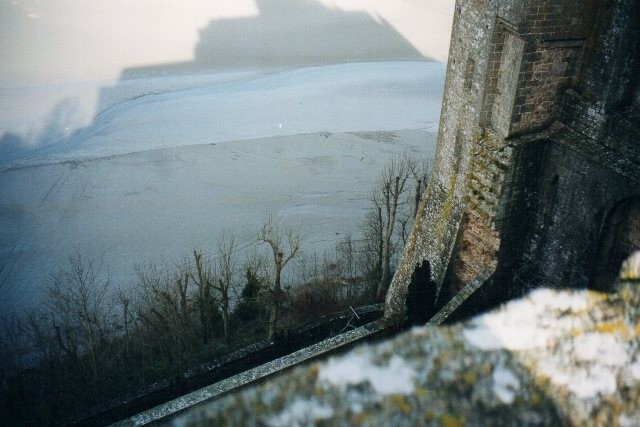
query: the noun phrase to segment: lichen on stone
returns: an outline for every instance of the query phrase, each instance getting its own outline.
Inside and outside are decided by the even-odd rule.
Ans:
[[[301,366],[256,386],[240,390],[194,408],[173,421],[174,425],[187,426],[210,425],[324,425],[331,426],[386,425],[403,426],[426,425],[609,425],[640,426],[640,287],[635,283],[623,280],[612,295],[585,290],[581,291],[538,289],[519,299],[462,323],[443,327],[415,327],[390,339],[373,344],[363,344],[343,354]]]
[[[633,255],[623,262],[621,271],[620,276],[621,279],[627,281],[640,281],[640,251],[636,251]]]

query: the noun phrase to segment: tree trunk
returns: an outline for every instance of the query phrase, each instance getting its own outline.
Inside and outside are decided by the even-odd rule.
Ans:
[[[377,208],[378,214],[378,222],[379,226],[378,233],[378,247],[376,265],[376,280],[379,282],[382,276],[383,254],[383,241],[384,243],[383,233],[382,211],[380,207]]]
[[[281,292],[281,271],[283,267],[283,253],[277,252],[275,259],[275,273],[274,286],[271,297],[271,311],[270,315],[269,324],[268,338],[273,339],[276,331],[279,312],[279,307],[280,303],[279,300]]]
[[[276,300],[274,299],[271,304],[269,323],[268,338],[269,339],[273,339],[275,335],[277,325],[278,317],[278,304]]]
[[[223,323],[223,334],[225,343],[229,343],[230,339],[229,328],[229,319],[230,315],[229,311],[229,296],[228,292],[229,282],[224,287],[221,283],[221,315]]]
[[[416,218],[421,200],[422,194],[422,180],[418,178],[415,190],[414,201],[414,210],[413,215],[414,219]]]
[[[386,189],[385,202],[387,221],[385,225],[386,227],[384,238],[383,251],[383,257],[382,272],[377,291],[376,299],[381,300],[384,298],[389,280],[390,268],[391,246],[391,239],[393,232],[397,210],[399,196],[401,191],[400,186],[400,177],[396,176],[395,179],[395,185],[393,189],[391,189],[389,184]]]
[[[209,279],[204,277],[202,262],[202,254],[194,250],[193,252],[196,266],[196,270],[198,277],[198,300],[197,304],[199,311],[201,334],[201,338],[204,345],[208,344],[209,332],[209,318],[208,314],[210,293],[208,291],[210,286]]]

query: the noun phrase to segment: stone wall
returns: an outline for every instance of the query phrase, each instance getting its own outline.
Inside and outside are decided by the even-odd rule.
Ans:
[[[498,309],[463,323],[440,328],[418,327],[383,342],[358,346],[349,352],[300,366],[280,376],[194,407],[162,424],[177,426],[241,425],[274,426],[312,425],[333,426],[367,426],[376,425],[411,426],[519,425],[534,426],[554,425],[637,426],[640,422],[640,310],[640,289],[636,282],[620,285],[619,293],[606,295],[588,291],[562,291],[539,289]],[[628,265],[629,278],[640,271],[639,266]]]
[[[487,10],[477,2],[458,1],[455,9],[444,97],[440,122],[434,170],[426,191],[428,197],[424,198],[417,215],[413,231],[404,251],[387,296],[387,314],[394,315],[404,311],[406,290],[415,265],[422,260],[429,262],[433,281],[440,291],[458,235],[459,226],[464,213],[466,177],[471,167],[472,147],[471,141],[480,137],[479,121],[484,98],[485,82],[482,76],[486,76],[491,61],[486,52],[491,49],[490,40],[496,23],[492,9]]]
[[[390,317],[403,316],[407,283],[417,263],[428,261],[438,300],[423,302],[430,307],[440,306],[486,270],[494,274],[474,297],[478,306],[485,306],[516,296],[535,286],[581,286],[589,284],[605,217],[620,200],[640,193],[640,115],[636,103],[640,77],[640,5],[634,0],[612,0],[607,3],[589,0],[457,1],[434,171],[413,231],[388,293],[386,314]]]
[[[639,253],[625,264],[618,293],[543,289],[529,290],[535,287],[582,287],[592,284],[600,261],[611,261],[613,252],[640,244],[640,2],[635,0],[457,0],[434,170],[386,299],[386,322],[402,319],[409,304],[412,318],[421,320],[420,303],[427,314],[444,307],[431,321],[435,325],[446,318],[448,307],[461,307],[468,313],[520,295],[529,295],[467,322],[443,328],[421,327],[377,344],[363,346],[341,356],[300,367],[277,378],[192,408],[179,419],[165,420],[178,425],[243,424],[268,425],[320,424],[327,425],[450,425],[481,424],[554,425],[558,424],[633,425],[640,424]],[[406,302],[410,283],[412,297],[426,300]],[[415,286],[432,286],[427,291]]]

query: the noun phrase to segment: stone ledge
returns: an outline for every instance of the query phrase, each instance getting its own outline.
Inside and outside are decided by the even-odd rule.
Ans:
[[[180,426],[219,425],[437,425],[460,426],[468,424],[499,425],[550,425],[567,424],[590,425],[640,425],[640,407],[640,286],[627,284],[616,294],[601,294],[588,291],[563,291],[539,289],[520,300],[510,302],[501,308],[461,324],[441,328],[419,327],[382,343],[362,345],[343,355],[308,364],[254,387],[233,393],[189,411],[173,423]]]
[[[189,408],[194,409],[197,405],[239,388],[280,373],[289,368],[348,346],[365,339],[369,339],[384,334],[386,330],[394,328],[389,322],[381,319],[336,336],[259,366],[190,393],[113,424],[115,426],[137,426],[155,423],[168,423],[176,414]]]

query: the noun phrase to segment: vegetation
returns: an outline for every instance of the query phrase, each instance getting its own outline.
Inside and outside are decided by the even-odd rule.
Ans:
[[[405,244],[414,220],[417,214],[423,192],[423,186],[430,174],[430,162],[419,162],[405,155],[400,157],[392,159],[381,173],[370,195],[371,207],[364,220],[362,229],[365,245],[365,253],[372,255],[375,262],[374,267],[367,273],[373,276],[377,284],[375,294],[376,300],[382,300],[386,294],[400,250]]]
[[[391,161],[371,195],[371,208],[362,225],[362,238],[358,240],[347,234],[329,254],[306,256],[302,253],[303,240],[299,231],[276,224],[272,217],[267,218],[257,233],[254,252],[240,253],[236,236],[222,233],[215,253],[209,254],[196,248],[189,257],[172,264],[144,264],[136,268],[137,280],[127,286],[114,287],[100,262],[77,252],[69,258],[69,263],[47,285],[46,302],[39,312],[6,316],[0,323],[0,345],[2,392],[1,411],[15,424],[61,424],[100,403],[148,387],[156,381],[182,373],[189,368],[266,337],[272,339],[293,326],[342,309],[371,302],[384,296],[401,246],[404,242],[418,205],[421,188],[428,171],[405,157]],[[298,270],[286,281],[284,274],[294,263]]]

